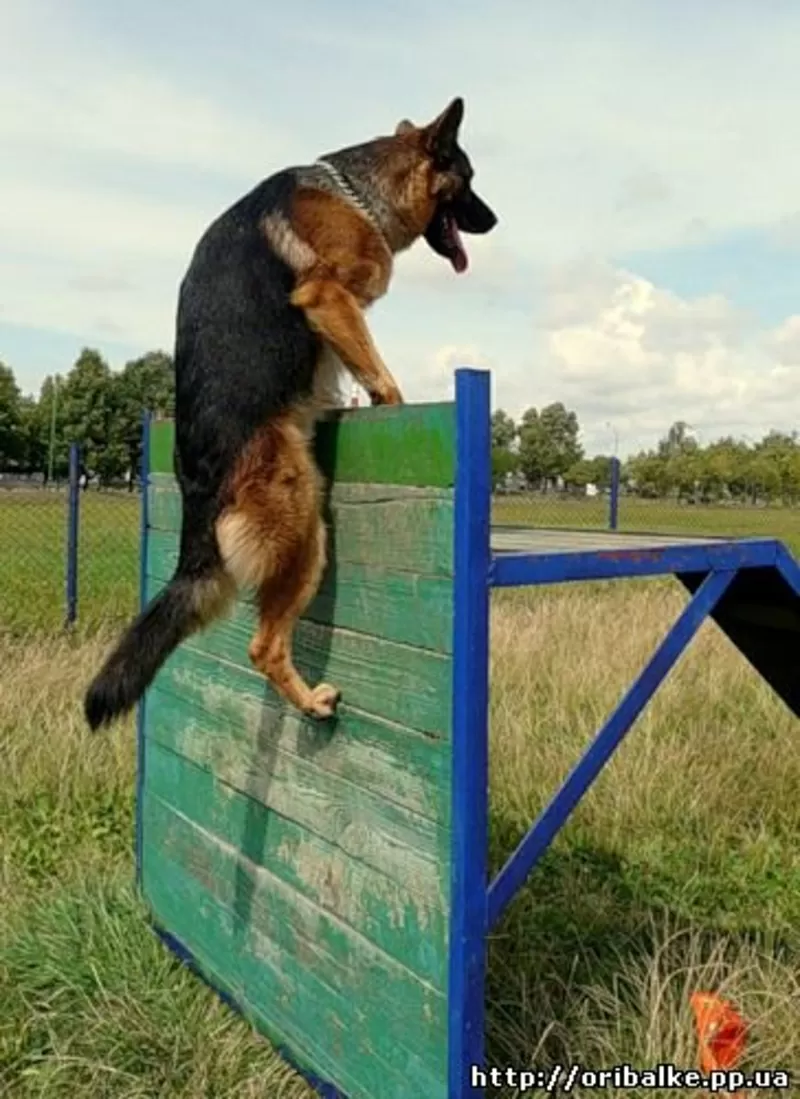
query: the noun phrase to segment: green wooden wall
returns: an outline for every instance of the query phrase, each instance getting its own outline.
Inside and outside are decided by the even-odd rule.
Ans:
[[[447,944],[449,907],[454,404],[349,410],[319,425],[317,448],[320,465],[330,482],[331,558],[321,591],[296,631],[296,663],[313,683],[322,678],[340,685],[344,695],[336,723],[315,724],[285,707],[247,660],[254,616],[244,597],[232,617],[185,643],[168,661],[145,699],[142,888],[157,921],[185,945],[215,984],[234,997],[254,1024],[297,1061],[356,1099],[443,1098],[447,1095]],[[176,556],[181,505],[172,474],[172,424],[163,421],[152,426],[148,598],[170,577]]]

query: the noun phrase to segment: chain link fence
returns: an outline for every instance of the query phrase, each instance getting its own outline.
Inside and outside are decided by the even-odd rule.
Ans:
[[[121,487],[97,486],[81,475],[80,449],[74,443],[70,450],[70,471],[68,481],[46,484],[40,479],[3,477],[0,481],[0,630],[22,635],[36,630],[51,631],[80,623],[82,630],[122,622],[137,610],[141,489],[138,481]]]
[[[622,463],[616,459],[608,460],[606,478],[573,485],[558,477],[533,491],[517,473],[496,480],[493,497],[493,521],[497,526],[668,535],[695,537],[747,538],[758,537],[780,539],[800,557],[800,443],[795,453],[787,446],[784,452],[757,457],[761,468],[755,468],[760,480],[748,480],[749,468],[744,462],[721,473],[723,462],[698,457],[689,473],[677,478],[666,459]]]
[[[11,478],[5,475],[0,482],[0,628],[14,632],[24,632],[34,627],[51,628],[62,627],[66,619],[67,517],[69,494],[67,484],[51,483],[47,485],[33,479]]]
[[[621,463],[616,459],[610,459],[605,479],[578,485],[565,484],[562,479],[554,479],[533,492],[525,483],[524,478],[514,474],[495,482],[493,497],[493,522],[496,526],[574,530],[615,530],[619,529],[621,492]]]
[[[44,483],[41,478],[0,475],[0,630],[16,633],[37,629],[52,630],[79,623],[82,629],[118,624],[137,611],[138,598],[141,485],[138,478],[119,486],[101,486],[88,482],[82,474],[79,448],[74,443],[70,451],[70,475],[68,481]],[[773,479],[785,476],[789,488],[784,492],[739,491],[735,479],[709,495],[701,479],[672,486],[653,484],[631,476],[631,469],[617,459],[609,459],[604,477],[577,486],[556,482],[532,492],[516,474],[496,480],[493,498],[493,523],[498,526],[693,536],[778,538],[800,557],[800,508],[791,493],[792,466],[776,459]],[[769,466],[760,475],[766,480]]]

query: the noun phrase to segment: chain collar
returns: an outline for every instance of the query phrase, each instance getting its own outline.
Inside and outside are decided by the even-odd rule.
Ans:
[[[339,190],[364,214],[380,234],[384,236],[383,231],[373,211],[363,197],[359,194],[346,175],[327,160],[320,158],[315,162],[326,171]]]

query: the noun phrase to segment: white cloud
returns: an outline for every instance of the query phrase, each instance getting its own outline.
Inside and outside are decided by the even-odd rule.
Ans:
[[[768,339],[768,347],[782,366],[789,367],[800,367],[800,313],[789,317],[782,323]]]
[[[499,402],[516,416],[528,405],[562,400],[578,412],[590,448],[608,448],[609,422],[619,431],[624,451],[653,445],[675,419],[685,419],[710,438],[726,432],[760,435],[773,426],[789,430],[800,420],[800,317],[791,318],[774,332],[759,329],[720,295],[684,300],[629,272],[594,263],[553,271],[536,314],[531,355],[509,370],[501,368],[498,389]]]
[[[171,345],[177,286],[199,236],[213,217],[262,177],[264,164],[288,159],[297,145],[266,112],[224,110],[210,98],[182,90],[179,85],[94,38],[87,44],[62,9],[33,0],[3,7],[4,32],[0,39],[0,146],[3,150],[3,171],[0,175],[0,297],[3,319],[18,325],[59,329],[99,343],[106,334],[144,348]],[[191,181],[206,183],[206,199]]]
[[[8,166],[29,157],[29,165],[44,152],[68,152],[78,173],[83,159],[91,155],[130,158],[131,162],[249,175],[263,158],[281,158],[292,152],[294,143],[272,113],[224,111],[212,98],[183,90],[177,80],[148,67],[146,56],[136,61],[94,35],[89,41],[82,39],[79,21],[67,17],[63,7],[35,0],[3,5],[4,34],[0,42],[0,133]]]
[[[614,3],[585,19],[568,6],[510,3],[462,12],[455,24],[444,9],[430,9],[424,37],[415,20],[379,9],[368,33],[319,7],[313,19],[298,7],[280,14],[244,4],[235,28],[226,11],[209,4],[189,36],[161,10],[144,1],[140,20],[157,38],[158,51],[101,32],[103,15],[80,21],[81,5],[7,0],[0,43],[0,317],[7,323],[68,332],[101,346],[108,337],[142,348],[171,347],[177,286],[198,237],[210,220],[271,169],[392,126],[403,114],[426,120],[458,91],[466,98],[465,143],[476,165],[476,187],[499,213],[500,225],[488,238],[468,240],[471,270],[460,277],[421,244],[399,260],[394,289],[378,312],[379,347],[411,400],[449,396],[455,364],[491,364],[496,401],[512,411],[560,398],[575,406],[600,446],[607,447],[606,421],[613,420],[625,445],[648,444],[678,416],[705,427],[757,432],[799,421],[800,319],[791,316],[769,333],[719,293],[686,300],[614,265],[613,257],[629,251],[711,245],[718,235],[762,229],[785,247],[797,247],[800,218],[800,146],[791,141],[800,86],[796,55],[800,11],[764,14],[758,2],[737,4],[737,18],[720,21],[713,6],[684,8],[680,21],[652,6]],[[280,69],[282,94],[268,81]],[[35,354],[24,384],[34,385]]]
[[[418,387],[420,391],[424,388],[427,400],[452,400],[454,396],[454,372],[460,367],[471,367],[491,370],[494,365],[489,357],[474,346],[445,345],[439,348],[429,357]]]

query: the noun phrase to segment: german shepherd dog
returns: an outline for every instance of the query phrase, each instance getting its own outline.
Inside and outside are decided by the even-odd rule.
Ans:
[[[336,403],[342,364],[368,393],[373,404],[402,404],[401,390],[377,351],[364,320],[364,310],[388,291],[394,257],[421,237],[460,274],[468,265],[460,233],[485,234],[497,224],[496,216],[472,189],[473,167],[457,139],[465,104],[457,97],[438,118],[423,127],[402,120],[392,134],[325,155],[313,165],[284,169],[264,180],[212,223],[198,243],[179,290],[175,348],[175,470],[182,497],[182,524],[178,561],[173,577],[128,628],[85,694],[85,716],[92,730],[108,724],[135,706],[169,655],[187,638],[227,611],[239,589],[255,590],[259,625],[249,647],[249,658],[282,697],[304,714],[323,719],[333,716],[341,693],[326,683],[309,686],[292,661],[292,629],[316,592],[326,563],[326,530],[322,515],[322,486],[311,448],[315,418]]]

